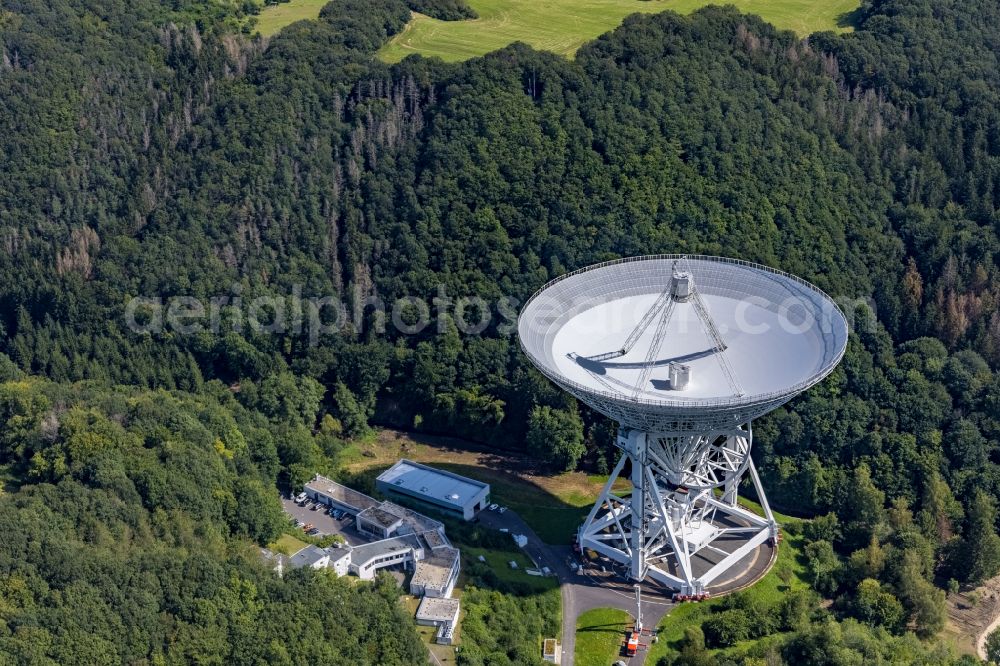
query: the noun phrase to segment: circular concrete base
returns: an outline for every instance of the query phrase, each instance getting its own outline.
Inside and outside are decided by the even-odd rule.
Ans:
[[[733,565],[708,586],[707,590],[711,597],[720,597],[749,587],[764,577],[777,559],[777,546],[766,541]],[[733,552],[747,541],[740,535],[726,535],[715,540],[712,545],[723,551],[722,553],[706,548],[692,556],[692,566],[696,576],[702,575],[725,557],[727,553]],[[604,585],[631,591],[636,581],[629,578],[625,567],[606,558],[599,558],[590,565],[589,576]],[[669,599],[678,591],[648,577],[642,583],[643,594],[659,596]],[[669,561],[667,565],[671,573],[675,575],[675,567]],[[605,572],[599,570],[603,565]]]
[[[714,597],[723,596],[746,588],[757,582],[766,575],[773,565],[777,557],[777,546],[766,541],[741,560],[729,571],[708,587],[708,592]]]

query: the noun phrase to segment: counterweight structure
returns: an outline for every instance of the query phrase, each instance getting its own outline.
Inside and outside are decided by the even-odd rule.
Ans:
[[[812,285],[779,271],[733,259],[663,255],[598,264],[564,276],[543,287],[525,306],[518,321],[519,338],[526,355],[546,376],[587,404],[620,423],[615,445],[622,453],[596,504],[579,530],[579,544],[624,565],[633,580],[650,578],[684,594],[702,594],[765,542],[777,538],[777,526],[750,455],[753,421],[829,375],[844,354],[848,328],[843,314],[828,296]],[[762,517],[737,505],[740,483],[748,477],[763,508]],[[614,492],[623,478],[631,482],[629,494]]]

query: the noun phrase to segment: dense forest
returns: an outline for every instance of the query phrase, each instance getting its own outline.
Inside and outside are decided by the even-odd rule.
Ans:
[[[275,491],[283,429],[264,414],[243,409],[226,386],[212,380],[197,394],[103,386],[92,383],[62,384],[22,375],[8,358],[0,356],[0,418],[4,419],[0,454],[20,473],[25,485],[0,497],[0,664],[209,664],[378,663],[408,665],[423,660],[424,650],[398,600],[399,588],[391,577],[363,587],[310,569],[289,571],[280,579],[262,561],[254,542],[267,543],[286,524]]]
[[[0,459],[7,473],[0,578],[0,654],[16,663],[266,662],[409,663],[420,646],[407,630],[387,645],[328,615],[337,604],[375,625],[396,617],[388,586],[354,587],[297,572],[280,583],[256,562],[251,542],[264,543],[276,530],[275,484],[296,486],[334,458],[343,441],[379,424],[451,434],[534,455],[546,468],[603,471],[612,463],[611,424],[577,405],[532,370],[520,353],[510,326],[520,304],[549,279],[589,263],[626,255],[683,252],[739,256],[803,276],[844,303],[855,327],[845,360],[829,380],[757,424],[755,455],[777,506],[813,517],[808,550],[815,591],[835,601],[828,621],[787,624],[784,660],[847,664],[895,643],[871,638],[878,631],[917,653],[941,629],[943,588],[979,582],[1000,570],[996,507],[1000,494],[1000,275],[997,262],[1000,190],[1000,7],[986,0],[873,0],[859,9],[855,32],[797,38],[729,8],[632,17],[567,60],[518,45],[455,66],[416,56],[389,67],[373,53],[407,22],[411,7],[458,19],[469,11],[461,1],[340,0],[267,41],[239,31],[241,10],[228,3],[16,0],[0,9],[0,352],[5,352]],[[212,305],[214,317],[186,327],[163,305],[178,297]],[[688,641],[687,664],[710,658],[699,648],[726,643],[708,627]],[[483,645],[483,663],[518,661],[515,652]],[[422,328],[415,298],[435,304]]]

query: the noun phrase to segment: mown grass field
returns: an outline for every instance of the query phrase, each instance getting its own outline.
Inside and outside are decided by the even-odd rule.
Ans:
[[[845,15],[859,6],[857,0],[728,0],[714,3],[706,0],[469,0],[469,4],[478,12],[479,18],[472,21],[444,22],[416,13],[405,31],[396,36],[378,54],[386,62],[395,62],[413,53],[440,57],[447,61],[460,61],[496,50],[516,41],[521,42],[571,58],[584,43],[618,26],[626,16],[635,13],[654,13],[670,10],[685,14],[710,4],[732,4],[745,13],[758,14],[777,27],[792,30],[803,36],[822,30],[846,30]]]
[[[275,5],[269,5],[262,9],[258,17],[257,29],[262,35],[267,36],[276,33],[286,26],[300,20],[318,18],[321,9],[331,0],[292,0],[292,1]]]
[[[501,581],[527,586],[538,592],[544,592],[558,587],[558,581],[554,578],[528,575],[525,570],[533,567],[532,561],[521,552],[491,550],[462,545],[461,552],[464,560],[463,571],[468,571],[469,565],[478,562],[479,555],[484,557],[488,565]],[[518,569],[512,569],[509,565],[510,560],[518,564]]]
[[[516,41],[521,41],[540,49],[571,57],[581,45],[618,26],[631,13],[653,13],[670,10],[685,14],[710,4],[732,4],[745,13],[757,14],[779,28],[792,30],[802,36],[823,30],[848,30],[847,15],[859,6],[858,0],[690,0],[467,0],[480,16],[474,21],[444,22],[416,13],[406,29],[380,51],[380,57],[387,62],[396,62],[413,53],[440,57],[447,61],[460,61],[496,50]],[[291,2],[266,7],[260,13],[258,28],[262,35],[270,35],[296,20],[315,18],[328,0],[291,0]]]
[[[632,623],[630,615],[622,610],[607,608],[599,608],[586,611],[578,617],[576,629],[576,642],[574,654],[574,663],[578,666],[605,666],[616,661],[619,657],[626,627]]]

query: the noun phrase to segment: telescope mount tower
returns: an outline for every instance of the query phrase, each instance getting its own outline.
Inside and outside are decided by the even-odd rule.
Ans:
[[[690,414],[672,423],[673,428],[649,430],[620,426],[615,444],[622,454],[578,534],[579,544],[627,566],[629,577],[640,582],[648,576],[686,595],[703,594],[710,584],[767,540],[777,540],[777,526],[750,456],[752,430],[750,422],[735,423],[706,412]],[[727,356],[726,345],[689,272],[680,272],[675,260],[668,284],[618,350],[585,358],[592,363],[628,356],[656,321],[651,341],[642,345],[645,356],[633,396],[638,396],[654,367],[676,309],[691,307],[734,396],[745,395]],[[764,511],[764,518],[737,505],[739,484],[748,474]],[[676,363],[668,364],[670,389],[683,391],[690,379],[690,367]],[[612,490],[627,468],[632,490],[630,497],[622,497]],[[718,540],[735,538],[743,543],[730,552],[712,545]],[[702,562],[715,560],[707,569]],[[708,556],[693,560],[698,552]]]

